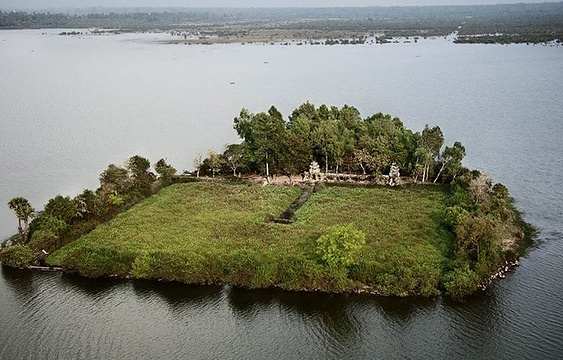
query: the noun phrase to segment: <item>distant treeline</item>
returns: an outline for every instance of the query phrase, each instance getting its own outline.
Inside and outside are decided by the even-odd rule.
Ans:
[[[458,6],[401,7],[333,8],[265,8],[243,9],[224,8],[190,9],[181,8],[161,9],[136,8],[130,9],[92,8],[90,12],[58,13],[0,12],[0,29],[45,28],[115,28],[135,30],[157,29],[166,30],[174,29],[221,30],[224,24],[236,25],[240,29],[293,29],[331,31],[336,30],[381,33],[388,37],[405,36],[444,36],[459,30],[458,42],[501,43],[512,42],[527,43],[538,43],[563,39],[563,2],[558,3]],[[475,37],[468,35],[486,35]]]

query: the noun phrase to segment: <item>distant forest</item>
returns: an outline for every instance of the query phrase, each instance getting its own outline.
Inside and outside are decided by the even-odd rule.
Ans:
[[[227,25],[234,30],[263,29],[337,31],[354,31],[384,34],[385,37],[413,36],[444,36],[458,31],[456,43],[542,43],[554,41],[563,42],[563,2],[557,3],[492,5],[458,6],[390,7],[342,8],[255,8],[246,9],[224,8],[131,8],[127,9],[93,8],[64,13],[51,13],[0,11],[0,29],[69,28],[109,28],[133,31],[140,30],[177,30],[181,29],[220,33]]]

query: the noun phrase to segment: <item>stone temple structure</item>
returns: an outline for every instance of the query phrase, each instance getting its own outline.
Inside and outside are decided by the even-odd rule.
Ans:
[[[389,183],[387,183],[391,186],[395,186],[400,184],[399,183],[400,175],[398,166],[396,166],[396,163],[392,163],[389,173]]]
[[[312,161],[309,167],[309,171],[308,176],[310,180],[316,181],[320,181],[321,179],[321,174],[319,165],[316,161]]]

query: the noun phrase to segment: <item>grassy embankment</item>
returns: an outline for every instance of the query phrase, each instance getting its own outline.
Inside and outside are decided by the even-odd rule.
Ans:
[[[279,215],[300,193],[299,188],[203,183],[171,185],[78,240],[53,253],[48,259],[49,264],[76,270],[82,275],[95,277],[112,275],[169,280],[190,283],[225,283],[252,288],[278,287],[289,290],[316,290],[337,291],[352,290],[368,286],[372,291],[387,295],[435,295],[454,236],[441,225],[445,187],[412,186],[405,189],[352,187],[325,187],[314,193],[295,215],[295,223],[288,225],[266,222],[267,218]],[[347,269],[330,267],[321,263],[315,252],[315,242],[318,237],[329,232],[330,226],[352,224],[366,234],[366,243],[359,252],[356,263]]]

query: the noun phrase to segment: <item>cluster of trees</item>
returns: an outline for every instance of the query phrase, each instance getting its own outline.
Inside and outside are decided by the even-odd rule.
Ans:
[[[234,120],[234,127],[243,143],[229,145],[221,155],[213,152],[204,160],[196,163],[196,168],[207,174],[214,175],[218,173],[253,173],[262,174],[269,178],[272,175],[289,175],[300,174],[308,170],[309,164],[315,159],[325,171],[356,173],[375,175],[388,173],[390,166],[394,163],[399,167],[402,174],[414,177],[418,181],[450,182],[463,168],[461,163],[466,151],[459,141],[443,149],[444,139],[441,129],[437,126],[432,127],[426,126],[422,132],[414,132],[404,127],[400,119],[379,113],[363,119],[356,108],[346,105],[340,108],[323,105],[317,107],[307,102],[294,109],[287,122],[273,105],[268,111],[254,114],[244,108]]]
[[[517,243],[526,236],[530,236],[533,230],[522,221],[521,215],[515,208],[507,188],[499,183],[493,184],[490,178],[476,170],[472,171],[464,170],[452,185],[452,191],[448,199],[444,218],[447,226],[456,236],[452,249],[450,268],[444,279],[444,287],[450,296],[460,298],[474,292],[480,283],[486,283],[492,274],[497,271],[507,257],[512,255],[517,256]]]
[[[48,201],[43,211],[37,214],[29,201],[21,197],[17,197],[9,201],[8,206],[15,212],[18,223],[18,236],[15,240],[18,244],[20,250],[26,247],[35,252],[42,250],[51,252],[72,241],[92,230],[97,225],[110,219],[120,212],[130,207],[141,200],[153,194],[159,189],[172,183],[176,170],[162,158],[154,164],[155,175],[151,170],[151,165],[148,159],[135,155],[128,160],[124,166],[118,166],[112,163],[99,175],[100,187],[94,191],[86,189],[80,194],[74,197],[58,195]],[[3,250],[3,263],[10,264],[14,256],[20,256],[23,250],[15,253],[10,247]],[[13,256],[6,256],[13,253]]]

